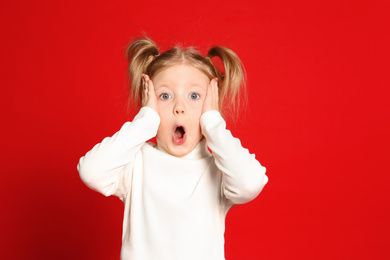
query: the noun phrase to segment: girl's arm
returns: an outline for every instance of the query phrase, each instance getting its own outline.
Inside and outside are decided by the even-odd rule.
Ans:
[[[136,153],[145,142],[155,136],[160,122],[160,119],[155,110],[149,107],[142,107],[132,122],[126,122],[122,127],[119,132],[115,133],[112,137],[107,137],[100,143],[94,146],[92,150],[88,152],[85,156],[81,158],[77,167],[83,182],[92,189],[96,190],[106,196],[115,195],[122,199],[128,190],[129,181],[125,181],[131,176],[131,169],[127,169],[131,166]]]
[[[222,192],[229,201],[234,204],[240,204],[248,202],[255,198],[261,191],[268,181],[268,177],[265,174],[266,170],[255,158],[255,154],[250,154],[248,150],[242,147],[239,139],[233,137],[230,131],[226,129],[226,124],[218,110],[218,83],[216,79],[212,79],[209,84],[203,107],[203,113],[201,117],[201,126],[203,135],[205,136],[208,147],[212,150],[216,165],[222,171]]]
[[[223,172],[222,181],[222,192],[229,201],[234,204],[240,204],[248,202],[256,198],[268,181],[268,178],[265,174],[266,170],[256,159],[254,154],[250,154],[248,150],[242,147],[240,140],[233,137],[230,131],[226,129],[226,124],[218,110],[212,110],[204,113],[201,118],[202,132],[206,139],[208,147],[212,150],[216,165]]]

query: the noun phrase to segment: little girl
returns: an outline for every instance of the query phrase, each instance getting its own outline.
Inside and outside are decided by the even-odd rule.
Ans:
[[[152,259],[215,260],[224,259],[224,241],[225,219],[228,210],[234,205],[248,202],[256,198],[268,180],[264,168],[247,149],[243,148],[239,140],[231,135],[220,112],[223,105],[233,108],[240,88],[243,84],[243,71],[240,60],[234,52],[227,48],[219,46],[211,48],[205,58],[193,48],[185,48],[175,47],[161,54],[155,43],[150,38],[140,38],[130,43],[127,52],[131,82],[131,89],[135,104],[141,100],[142,107],[132,122],[126,122],[119,131],[111,137],[106,138],[79,160],[78,169],[81,178],[86,185],[106,196],[115,195],[123,201],[125,206],[124,212],[121,259],[144,260]],[[224,72],[219,71],[212,62],[211,57],[221,58],[224,68]],[[147,141],[156,136],[157,144]]]

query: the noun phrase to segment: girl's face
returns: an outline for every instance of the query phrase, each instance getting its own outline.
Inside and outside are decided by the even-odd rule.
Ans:
[[[158,145],[171,155],[179,157],[186,155],[192,151],[203,137],[201,132],[200,123],[200,119],[202,112],[203,102],[205,98],[208,86],[210,82],[209,78],[201,71],[191,66],[187,65],[179,64],[167,68],[157,73],[152,79],[157,99],[158,112],[161,120],[157,135]]]

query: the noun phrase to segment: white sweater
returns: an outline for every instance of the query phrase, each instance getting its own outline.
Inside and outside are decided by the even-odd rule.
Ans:
[[[107,196],[117,195],[125,204],[123,224],[121,259],[143,260],[156,259],[182,260],[224,259],[224,242],[225,216],[232,205],[249,202],[258,195],[268,180],[264,168],[247,149],[243,148],[239,140],[233,137],[226,127],[225,122],[218,111],[208,111],[201,116],[201,127],[204,138],[191,153],[180,158],[167,154],[157,145],[145,142],[156,135],[160,121],[158,114],[150,107],[143,107],[132,122],[126,122],[119,131],[110,138],[106,138],[80,159],[78,170],[84,183],[93,189]],[[211,149],[212,154],[208,151],[207,146]]]

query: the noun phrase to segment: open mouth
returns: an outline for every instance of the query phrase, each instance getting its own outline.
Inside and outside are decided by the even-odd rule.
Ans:
[[[185,131],[184,127],[182,126],[176,126],[173,135],[173,139],[174,143],[179,144],[180,144],[184,143],[186,138]]]

